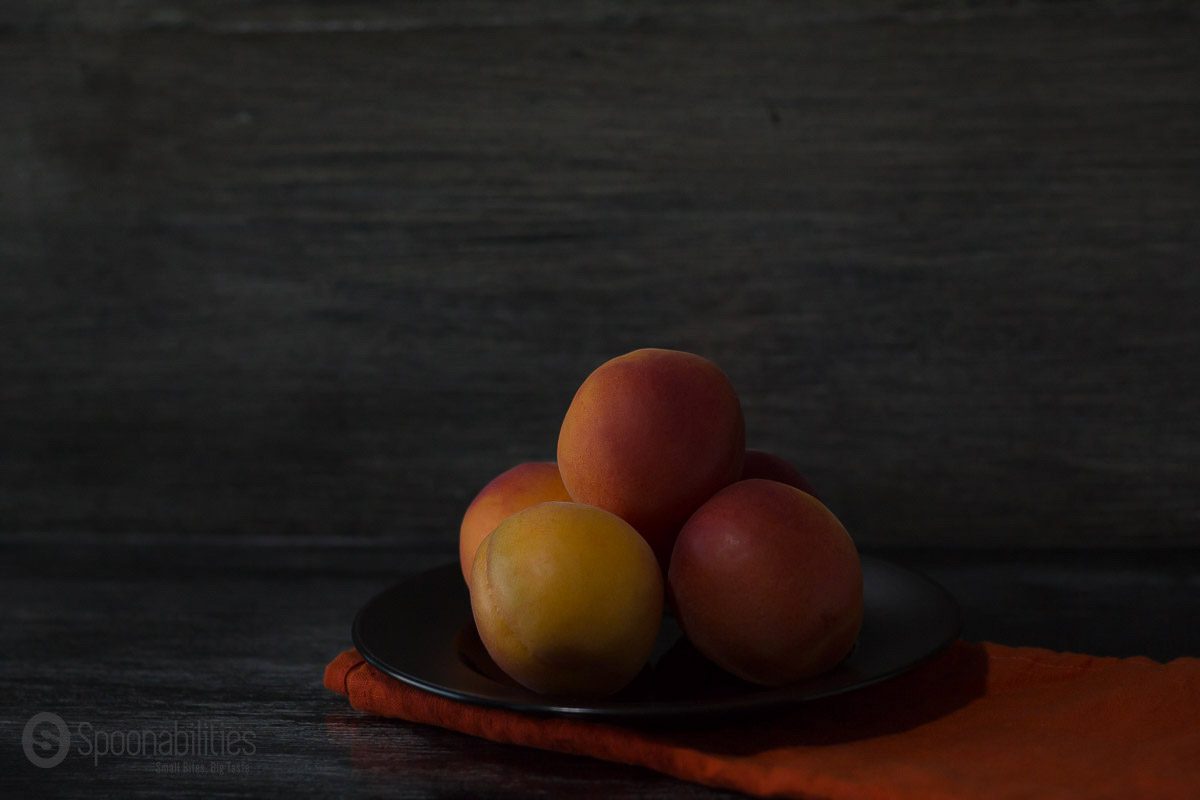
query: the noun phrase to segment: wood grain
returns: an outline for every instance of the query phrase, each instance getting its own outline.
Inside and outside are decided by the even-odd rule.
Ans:
[[[970,546],[1192,546],[1200,530],[1199,271],[1200,23],[1186,4],[1118,3],[1080,13],[1056,4],[826,4],[804,11],[757,3],[739,17],[725,4],[534,4],[490,17],[482,4],[319,4],[202,2],[187,6],[142,0],[119,4],[15,2],[0,17],[0,522],[13,531],[357,535],[442,545],[477,486],[515,461],[552,455],[558,422],[576,384],[601,360],[641,344],[696,349],[723,364],[743,394],[751,442],[795,458],[862,543]]]
[[[0,637],[6,656],[0,664],[0,720],[4,746],[0,793],[14,797],[118,795],[124,797],[260,797],[264,795],[428,797],[432,796],[549,797],[566,786],[618,797],[722,797],[641,769],[497,745],[441,730],[364,717],[321,686],[323,664],[349,645],[349,624],[358,605],[404,572],[445,559],[425,552],[293,537],[232,544],[174,537],[36,537],[0,536],[0,593],[8,621]],[[241,756],[162,758],[103,757],[96,762],[75,750],[58,767],[42,770],[26,762],[19,745],[26,720],[42,710],[57,713],[70,723],[88,722],[95,731],[160,730],[203,728],[252,733],[255,752]]]
[[[443,2],[403,0],[340,0],[334,4],[304,0],[190,0],[186,4],[169,0],[130,0],[95,2],[72,0],[9,0],[0,11],[0,23],[10,30],[25,32],[83,31],[113,33],[149,30],[202,30],[225,33],[262,33],[410,31],[444,28],[582,27],[611,29],[704,26],[720,26],[728,30],[760,30],[800,24],[878,21],[926,22],[1034,17],[1072,22],[1085,18],[1120,19],[1152,13],[1187,20],[1195,18],[1195,5],[1187,0],[1108,0],[1102,4],[1077,0],[1026,0],[1017,4],[1006,0],[812,0],[806,3],[785,4],[764,0],[745,0],[734,5],[720,0],[581,0],[571,3],[536,0],[500,4],[478,0]]]
[[[375,796],[564,797],[582,793],[609,798],[725,796],[639,769],[489,743],[440,730],[363,717],[321,686],[322,666],[349,642],[349,625],[357,608],[376,592],[417,569],[453,560],[453,550],[389,544],[373,538],[284,536],[231,539],[171,535],[0,534],[0,598],[6,621],[0,628],[0,793],[7,797],[146,797]],[[883,554],[927,571],[955,592],[965,611],[967,637],[1104,654],[1200,655],[1200,561],[1195,553],[1014,552],[1002,558],[991,553],[903,550]],[[103,731],[170,729],[175,724],[254,732],[255,752],[242,758],[88,758],[73,752],[59,767],[41,771],[24,760],[18,743],[27,719],[44,710]],[[163,772],[177,762],[201,765],[200,774]],[[213,764],[244,771],[212,774]]]

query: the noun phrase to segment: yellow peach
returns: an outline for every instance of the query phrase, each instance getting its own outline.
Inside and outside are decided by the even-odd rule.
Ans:
[[[660,627],[663,599],[662,576],[650,547],[629,524],[603,509],[567,502],[547,502],[525,509],[506,519],[482,542],[475,556],[470,582],[471,606],[481,641],[497,665],[518,683],[538,693],[573,695],[606,695],[621,689],[635,677],[647,661]]]

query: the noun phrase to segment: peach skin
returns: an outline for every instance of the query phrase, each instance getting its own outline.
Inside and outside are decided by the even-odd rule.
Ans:
[[[698,650],[719,666],[746,681],[777,687],[814,676],[835,667],[849,652],[858,635],[863,615],[862,571],[855,544],[837,518],[815,497],[791,486],[770,480],[753,479],[731,484],[698,509],[681,530],[670,565],[669,584],[680,626]]]
[[[814,496],[818,496],[811,484],[792,464],[781,457],[765,451],[748,449],[745,454],[741,480],[757,478],[777,481],[794,487]]]
[[[480,543],[506,518],[519,511],[542,502],[570,500],[554,462],[529,462],[516,465],[493,479],[480,491],[467,508],[460,526],[459,539],[460,564],[465,580],[469,580],[475,553]]]
[[[549,502],[533,506],[507,518],[480,546],[473,565],[470,588],[472,610],[481,641],[498,666],[518,683],[539,693],[574,695],[608,695],[622,688],[636,676],[648,659],[660,627],[663,601],[663,580],[651,548],[629,524],[603,509],[566,502]]]
[[[690,353],[660,349],[640,349],[608,361],[592,372],[578,389],[563,421],[558,440],[558,463],[566,489],[574,500],[606,509],[626,520],[649,542],[665,572],[678,529],[698,506],[741,475],[745,436],[742,411],[736,392],[726,375],[711,361]]]

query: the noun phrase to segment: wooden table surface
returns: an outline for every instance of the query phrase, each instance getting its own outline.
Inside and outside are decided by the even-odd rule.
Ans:
[[[372,540],[338,538],[159,536],[59,536],[7,534],[0,536],[0,601],[6,613],[0,635],[0,720],[4,743],[0,791],[6,797],[162,796],[228,797],[273,794],[324,796],[592,796],[615,797],[716,796],[715,792],[635,768],[479,741],[452,732],[361,716],[320,685],[324,663],[348,645],[352,615],[367,598],[404,575],[454,558],[448,542],[424,549]],[[1193,553],[968,552],[909,550],[880,553],[925,571],[953,591],[965,609],[967,637],[1107,654],[1200,655],[1200,559]],[[100,730],[162,729],[199,723],[255,733],[256,753],[232,759],[192,759],[204,769],[225,764],[226,774],[173,774],[158,771],[173,760],[106,757],[97,764],[74,752],[58,767],[41,770],[24,760],[18,744],[26,720],[44,710]]]

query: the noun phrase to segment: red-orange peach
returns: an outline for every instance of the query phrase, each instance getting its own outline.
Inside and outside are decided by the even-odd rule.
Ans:
[[[475,553],[480,543],[506,518],[519,511],[542,502],[570,500],[554,462],[529,462],[516,465],[493,479],[480,491],[467,508],[460,526],[459,543],[460,565],[465,579],[469,581]]]
[[[770,480],[750,479],[726,487],[696,511],[680,532],[670,565],[668,580],[680,625],[696,648],[719,666],[745,680],[771,686],[789,684],[830,670],[849,653],[860,629],[863,612],[862,571],[856,547],[840,521],[816,498],[791,486]]]
[[[603,508],[625,519],[648,541],[665,571],[678,529],[698,506],[741,475],[745,435],[741,406],[730,380],[714,363],[698,355],[665,349],[640,349],[608,361],[592,372],[577,391],[562,423],[558,441],[558,463],[566,489],[575,501]]]
[[[759,450],[747,449],[740,479],[744,480],[757,478],[777,481],[795,487],[812,495],[817,496],[815,491],[810,482],[792,464],[781,457],[771,453]]]

